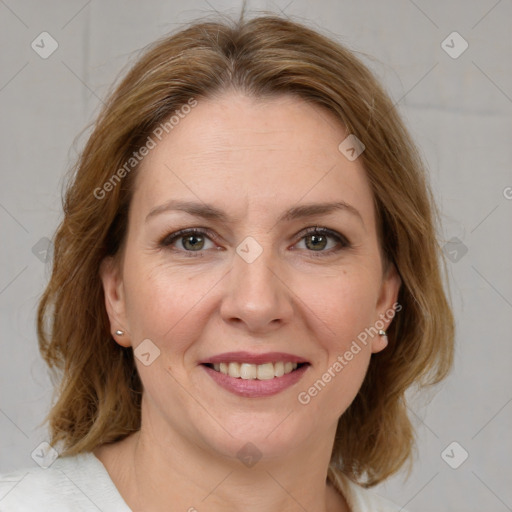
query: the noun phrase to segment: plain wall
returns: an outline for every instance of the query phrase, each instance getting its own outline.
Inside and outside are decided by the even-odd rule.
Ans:
[[[385,1],[284,0],[279,2],[249,1],[248,12],[264,9],[297,17],[369,57],[362,58],[380,78],[399,107],[429,167],[430,177],[443,216],[442,244],[452,240],[449,267],[452,300],[457,322],[457,351],[454,371],[429,402],[413,400],[409,410],[418,430],[417,460],[410,478],[404,483],[401,474],[375,489],[412,512],[441,511],[512,511],[511,461],[512,393],[512,273],[512,111],[511,34],[512,4],[508,1],[460,1],[393,0]],[[0,221],[1,225],[0,308],[1,329],[0,386],[0,471],[35,465],[30,453],[49,436],[40,424],[51,404],[52,384],[38,350],[35,329],[35,308],[48,277],[49,266],[43,261],[46,240],[51,238],[61,216],[61,189],[64,178],[85,138],[75,139],[96,116],[110,84],[140,48],[190,20],[211,13],[213,8],[237,16],[242,3],[194,0],[182,1],[24,1],[6,0],[0,3],[1,69],[0,73],[1,153]],[[45,30],[59,43],[56,51],[44,60],[31,47],[31,42]],[[454,440],[469,454],[468,460],[453,470],[440,455]],[[440,44],[455,30],[470,46],[457,58],[452,58]],[[452,53],[462,48],[463,41],[452,35],[447,41]],[[461,457],[458,446],[449,456]]]

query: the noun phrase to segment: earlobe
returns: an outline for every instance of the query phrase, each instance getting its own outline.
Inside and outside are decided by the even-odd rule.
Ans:
[[[388,343],[387,333],[385,334],[395,315],[395,311],[398,297],[402,281],[394,263],[390,262],[383,279],[377,305],[377,312],[379,316],[375,321],[375,327],[380,333],[374,337],[372,344],[372,353],[376,353],[385,349]]]
[[[372,343],[372,353],[377,353],[383,350],[387,347],[388,343],[388,339],[387,336],[386,331],[382,330],[379,329],[379,332]]]
[[[100,275],[103,287],[106,311],[110,322],[110,329],[113,337],[118,344],[122,346],[127,347],[131,345],[128,333],[129,331],[125,311],[124,286],[120,270],[113,257],[107,257],[101,262],[100,269]]]

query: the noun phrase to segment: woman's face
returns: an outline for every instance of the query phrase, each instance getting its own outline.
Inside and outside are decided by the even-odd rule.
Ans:
[[[162,438],[188,441],[218,455],[234,456],[249,441],[265,456],[285,455],[292,448],[312,448],[323,442],[331,445],[338,420],[355,397],[363,381],[372,354],[386,347],[386,338],[377,335],[361,336],[370,326],[388,327],[400,284],[394,267],[384,276],[378,243],[372,195],[360,158],[350,161],[337,147],[349,135],[330,113],[289,95],[262,101],[232,91],[212,100],[201,99],[144,158],[136,179],[123,258],[119,268],[106,261],[101,270],[112,328],[127,331],[115,341],[135,349],[135,360],[144,388],[143,423]],[[197,233],[173,234],[193,228]],[[309,233],[316,225],[318,233]]]

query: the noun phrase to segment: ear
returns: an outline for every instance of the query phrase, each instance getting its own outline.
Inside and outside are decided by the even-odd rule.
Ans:
[[[126,316],[124,286],[121,272],[118,264],[113,257],[107,257],[101,262],[100,269],[100,276],[102,281],[104,293],[106,310],[110,321],[110,327],[113,338],[120,345],[126,347],[131,346],[129,331],[129,327]],[[123,335],[116,334],[117,330],[124,331]]]
[[[390,262],[384,274],[377,304],[377,316],[374,323],[379,330],[382,324],[384,324],[383,330],[386,330],[391,323],[395,314],[395,305],[397,301],[399,292],[402,282],[394,263]],[[388,341],[386,336],[377,335],[373,337],[372,346],[372,352],[375,353],[379,352],[387,346]]]

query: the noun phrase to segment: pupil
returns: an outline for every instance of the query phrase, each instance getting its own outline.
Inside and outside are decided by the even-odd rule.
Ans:
[[[185,244],[190,243],[190,240],[199,240],[199,242],[193,242],[190,244],[190,248],[194,249],[201,245],[202,241],[201,239],[202,237],[194,235],[190,235],[185,238],[185,240],[184,247],[187,248]]]
[[[313,242],[313,248],[319,248],[317,247],[324,248],[325,246],[325,237],[322,235],[310,235],[311,238],[310,238]],[[323,241],[323,245],[322,243]]]

